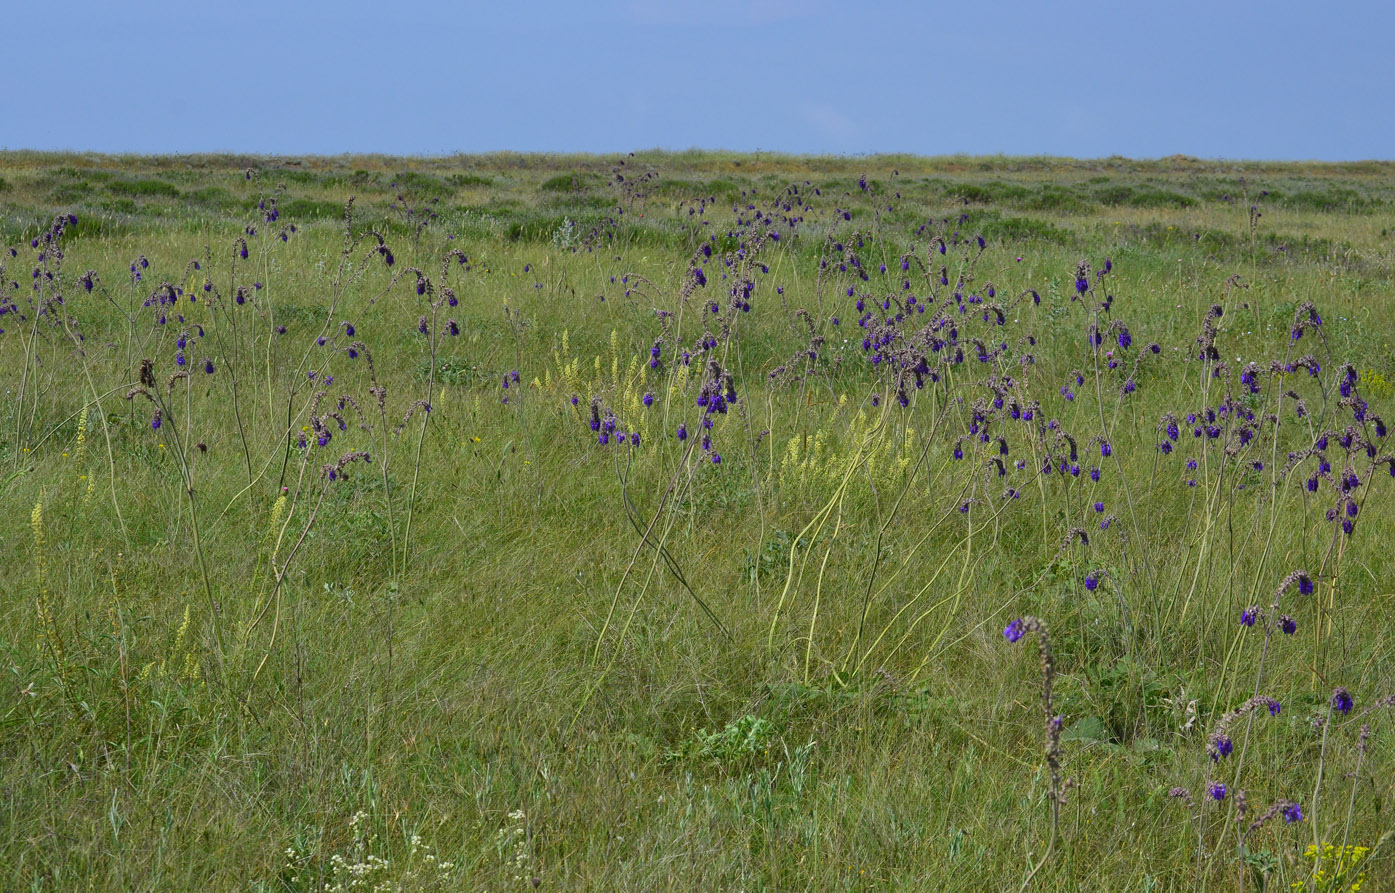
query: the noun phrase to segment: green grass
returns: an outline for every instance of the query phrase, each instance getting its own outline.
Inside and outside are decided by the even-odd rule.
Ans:
[[[1315,460],[1281,477],[1288,456],[1331,427],[1333,475],[1341,476],[1339,366],[1351,362],[1370,411],[1394,420],[1392,166],[1015,158],[824,157],[640,152],[625,174],[659,173],[634,196],[615,184],[612,158],[505,154],[432,159],[0,154],[0,230],[9,312],[0,316],[0,486],[5,694],[0,695],[0,886],[19,889],[319,889],[346,882],[348,866],[410,889],[725,890],[1017,889],[1074,890],[1283,889],[1310,876],[1312,842],[1371,846],[1368,888],[1391,873],[1389,710],[1312,731],[1336,685],[1352,690],[1358,713],[1393,691],[1390,477],[1356,449],[1360,514],[1349,538],[1322,517],[1337,491],[1302,488]],[[897,405],[895,376],[865,360],[851,286],[870,308],[901,294],[900,258],[911,251],[914,294],[939,293],[939,269],[1006,304],[1004,328],[952,310],[968,358]],[[991,378],[1077,440],[1082,476],[1034,473],[1065,441],[983,407],[1011,447],[1002,481],[991,470],[996,441],[959,440]],[[1065,791],[1054,846],[1037,643],[1008,644],[1000,631],[1022,614],[1049,626]],[[702,358],[683,376],[678,355],[710,337],[740,399],[714,426],[715,465],[697,444]],[[1199,446],[1183,416],[1215,405],[1227,381],[1238,406],[1281,417],[1235,451]],[[1236,622],[1300,567],[1317,581],[1313,595],[1283,594],[1294,637]],[[1258,686],[1284,709],[1234,721],[1235,755],[1212,764],[1206,736]],[[1240,369],[1308,352],[1324,367],[1247,394]],[[1236,790],[1256,815],[1282,797],[1302,802],[1303,823],[1268,822],[1238,848]],[[747,204],[804,221],[737,258]],[[1212,379],[1192,355],[1213,303],[1223,304],[1215,343],[1231,377]],[[593,397],[642,447],[601,446],[587,424]],[[749,313],[706,312],[743,268],[756,283]],[[1126,366],[1097,373],[1085,333],[1093,322]],[[1087,300],[1073,300],[1077,263],[1114,268]],[[69,212],[59,257],[29,246]],[[1157,454],[1165,412],[1183,422],[1176,453]],[[1325,321],[1293,343],[1289,329],[1307,301]],[[136,385],[149,357],[163,421]],[[144,306],[166,281],[184,291],[173,305]],[[353,449],[368,451],[327,480],[322,468]],[[971,337],[1010,351],[980,364]],[[182,333],[189,377],[169,382]],[[1134,344],[1123,352],[1108,320],[1126,321]],[[355,241],[345,250],[344,206],[353,197]],[[681,299],[694,261],[709,283]],[[1216,805],[1202,787],[1218,780],[1232,793]],[[1078,525],[1091,544],[1061,545]]]

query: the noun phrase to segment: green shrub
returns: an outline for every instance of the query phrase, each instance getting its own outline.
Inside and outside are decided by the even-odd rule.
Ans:
[[[451,188],[438,178],[428,174],[412,171],[406,171],[396,175],[393,181],[398,192],[418,200],[429,199],[435,197],[443,197],[451,193]]]
[[[539,187],[540,191],[553,193],[564,192],[580,192],[599,184],[599,178],[592,174],[585,174],[574,171],[569,174],[559,174],[544,181]]]

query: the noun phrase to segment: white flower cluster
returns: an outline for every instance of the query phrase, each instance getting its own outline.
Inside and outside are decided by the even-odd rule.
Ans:
[[[511,872],[514,882],[525,882],[531,879],[530,873],[526,870],[529,860],[529,846],[526,831],[527,819],[523,809],[515,809],[508,814],[509,825],[498,830],[495,836],[495,844],[500,857]]]
[[[439,860],[430,844],[424,842],[418,833],[407,837],[407,855],[395,864],[382,853],[387,849],[377,834],[368,829],[368,812],[359,810],[350,817],[348,824],[352,839],[344,850],[330,854],[327,860],[329,875],[322,888],[327,893],[348,893],[352,891],[370,891],[374,893],[398,893],[436,889],[448,889],[455,867],[453,862]],[[302,882],[320,860],[314,851],[291,846],[285,849],[286,864],[282,875],[295,882]]]

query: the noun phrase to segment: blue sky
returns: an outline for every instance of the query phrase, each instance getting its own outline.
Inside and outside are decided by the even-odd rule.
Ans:
[[[1156,157],[1178,152],[1216,159],[1395,159],[1395,7],[1386,2],[1052,2],[860,3],[784,0],[514,0],[498,3],[210,0],[71,0],[4,43],[5,88],[0,91],[0,148],[159,152],[344,153],[440,154],[499,150],[608,153],[659,147],[853,154],[884,152]]]

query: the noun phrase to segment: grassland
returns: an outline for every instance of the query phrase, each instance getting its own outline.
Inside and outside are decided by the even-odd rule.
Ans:
[[[955,890],[1051,890],[1338,889],[1391,876],[1393,647],[1391,467],[1382,417],[1395,420],[1395,164],[1292,164],[1004,158],[817,158],[689,152],[610,158],[505,155],[440,158],[118,157],[0,154],[1,329],[0,624],[0,870],[4,889]],[[1308,846],[1368,846],[1341,886]],[[1047,625],[1014,646],[1002,630],[1022,615]],[[1050,640],[1050,701],[1036,645]]]

